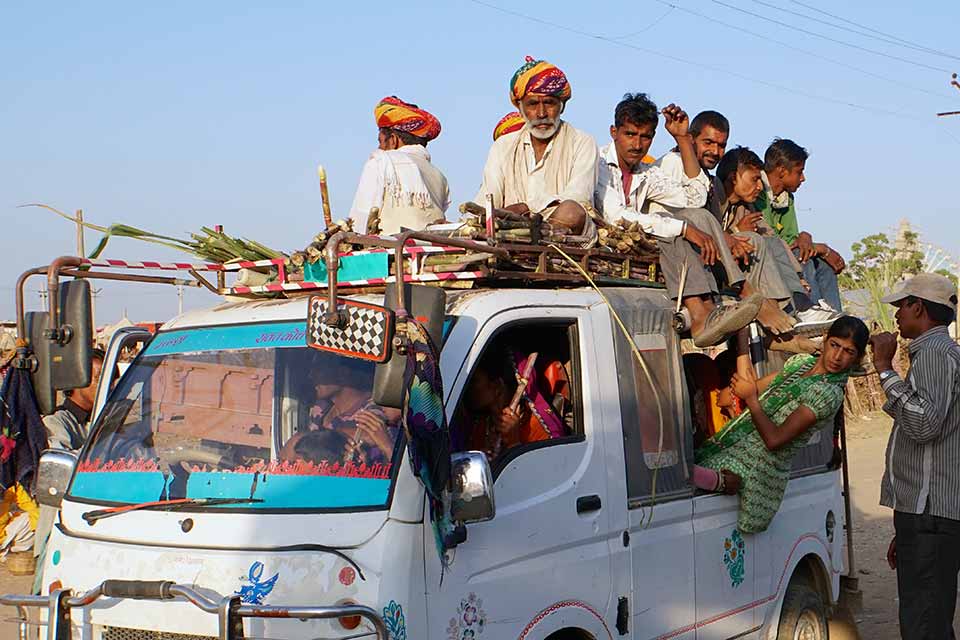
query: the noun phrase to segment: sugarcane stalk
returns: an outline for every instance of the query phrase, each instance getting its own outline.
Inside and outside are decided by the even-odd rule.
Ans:
[[[325,169],[322,165],[318,165],[318,175],[320,186],[321,196],[325,226],[329,229],[333,224],[327,181],[327,177]]]

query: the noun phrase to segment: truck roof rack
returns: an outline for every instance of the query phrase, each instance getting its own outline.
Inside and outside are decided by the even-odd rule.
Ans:
[[[581,272],[551,245],[499,244],[462,240],[418,232],[407,237],[402,247],[401,264],[404,282],[457,288],[536,287],[573,287],[587,284]],[[294,296],[326,290],[330,284],[329,250],[327,260],[295,266],[286,258],[225,263],[137,261],[110,259],[79,259],[81,266],[60,271],[64,276],[200,286],[220,295],[256,298],[275,295]],[[336,288],[341,289],[374,290],[397,280],[397,256],[398,238],[349,234],[338,240],[337,264],[332,271],[337,272]],[[657,261],[600,249],[581,249],[563,245],[562,250],[599,285],[661,287],[662,278]],[[141,271],[176,271],[190,273],[192,280],[92,271],[92,268]],[[243,276],[228,285],[226,276],[231,273]],[[202,274],[216,274],[210,280]]]

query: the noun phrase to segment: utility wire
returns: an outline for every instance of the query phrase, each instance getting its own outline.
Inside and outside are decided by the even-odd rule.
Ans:
[[[758,18],[762,20],[788,28],[794,31],[802,33],[858,50],[909,64],[921,68],[947,73],[949,70],[941,67],[937,67],[906,58],[868,48],[802,28],[795,25],[768,17],[719,0],[712,0],[714,3],[735,11]]]
[[[621,36],[611,36],[610,38],[614,40],[619,40],[628,39],[649,31],[651,29],[661,22],[672,13],[675,7],[671,4],[665,13],[640,30]]]
[[[934,54],[960,60],[960,57],[953,56],[945,53],[935,51],[926,47],[923,47],[884,36],[876,35],[834,23],[799,12],[790,10],[762,0],[752,0],[756,3],[790,15],[802,18],[837,29],[880,41],[886,43],[930,54]]]
[[[859,27],[867,31],[896,40],[906,45],[910,45],[928,52],[950,58],[956,59],[960,59],[958,56],[942,51],[922,46],[910,41],[842,17],[828,12],[806,3],[799,0],[791,0],[793,3],[813,11],[843,22]]]
[[[642,47],[553,22],[492,4],[483,0],[468,0],[469,2],[513,16],[588,38],[627,48],[647,54],[697,68],[708,70],[738,78],[742,80],[823,102],[845,106],[867,112],[926,123],[925,119],[899,112],[868,105],[864,105],[820,94],[812,93],[766,80],[754,78],[723,67],[694,61],[659,51]]]
[[[944,92],[939,92],[911,85],[892,78],[841,61],[815,52],[785,43],[776,38],[752,31],[735,24],[729,23],[691,9],[673,4],[667,0],[656,0],[657,2],[720,25],[742,32],[760,39],[772,42],[781,47],[796,51],[804,54],[857,72],[911,90],[943,98],[953,98],[953,96]]]

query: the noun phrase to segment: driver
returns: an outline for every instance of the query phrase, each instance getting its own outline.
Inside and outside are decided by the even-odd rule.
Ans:
[[[323,439],[323,448],[338,447],[337,454],[327,458],[331,462],[364,464],[385,463],[391,460],[398,429],[400,411],[381,407],[373,402],[369,390],[371,373],[367,364],[338,358],[336,362],[316,362],[309,370],[308,376],[314,392],[315,401],[309,412],[310,421],[307,430],[302,430],[285,443],[280,455],[280,460],[307,459],[299,453],[306,447],[316,451]],[[317,438],[320,432],[334,432],[343,438]],[[310,434],[309,445],[302,442]]]

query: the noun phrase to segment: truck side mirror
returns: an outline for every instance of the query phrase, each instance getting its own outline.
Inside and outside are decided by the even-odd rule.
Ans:
[[[55,389],[67,390],[85,387],[90,384],[92,371],[93,327],[92,317],[91,290],[89,280],[77,279],[61,284],[59,288],[60,320],[69,338],[63,342],[49,341],[49,358],[52,384]]]
[[[420,285],[403,284],[405,306],[408,314],[424,325],[434,344],[439,349],[442,342],[444,321],[446,310],[446,292],[443,288]],[[402,409],[404,391],[402,382],[406,364],[405,356],[393,350],[390,359],[376,367],[372,393],[373,402],[383,407]],[[384,296],[384,306],[394,310],[398,309],[396,283],[391,283],[386,286]]]
[[[37,401],[40,414],[47,415],[54,412],[56,404],[56,393],[51,381],[50,348],[52,343],[43,336],[48,327],[48,312],[27,312],[24,316],[26,334],[36,365],[30,371],[30,375]]]
[[[44,451],[39,461],[36,484],[36,493],[37,501],[43,505],[59,508],[77,464],[78,458],[76,454],[70,451],[55,449]]]
[[[465,523],[476,523],[492,520],[495,516],[495,504],[491,469],[485,453],[471,451],[451,454],[451,516],[454,522]]]

